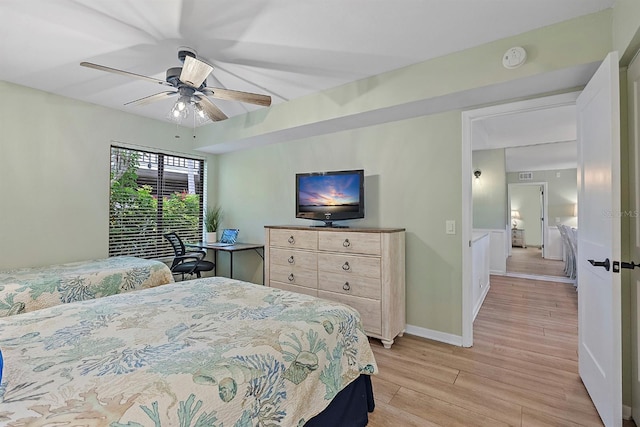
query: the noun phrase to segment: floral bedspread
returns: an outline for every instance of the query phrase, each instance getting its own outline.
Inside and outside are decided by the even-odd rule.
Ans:
[[[357,311],[347,306],[312,297],[221,277],[210,277],[91,300],[56,306],[29,313],[0,319],[0,348],[4,356],[4,374],[0,388],[0,424],[10,426],[74,425],[123,427],[154,426],[205,427],[300,426],[324,409],[337,393],[360,375],[377,373],[377,367]]]
[[[32,268],[25,268],[6,271],[0,271],[0,317],[23,313],[69,302],[91,299],[175,282],[170,270],[163,262],[133,257],[121,256],[95,260]]]

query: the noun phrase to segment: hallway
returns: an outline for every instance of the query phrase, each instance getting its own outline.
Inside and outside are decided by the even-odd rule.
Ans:
[[[560,260],[552,260],[542,258],[542,252],[540,248],[532,247],[523,248],[517,247],[513,247],[511,256],[507,257],[507,274],[511,273],[531,275],[554,276],[560,277],[568,279],[564,272],[564,262]]]

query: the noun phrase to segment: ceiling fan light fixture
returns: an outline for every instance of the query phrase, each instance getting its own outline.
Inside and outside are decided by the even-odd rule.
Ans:
[[[183,105],[181,109],[180,107],[180,101],[177,101],[172,108],[170,112],[170,116],[172,120],[178,123],[181,123],[183,119],[187,118],[188,110],[186,105],[183,101],[182,103]]]
[[[189,96],[181,96],[176,102],[171,109],[169,116],[170,119],[178,124],[182,124],[184,120],[188,118],[190,114],[190,110],[193,109],[193,113],[194,125],[199,124],[203,124],[209,120],[209,117],[198,101],[197,97],[193,98]]]
[[[179,112],[180,110],[180,112],[186,109],[187,106],[189,101],[182,96],[177,100],[175,106]]]
[[[202,119],[207,119],[205,111],[203,110],[199,103],[194,103],[194,110],[198,117]]]

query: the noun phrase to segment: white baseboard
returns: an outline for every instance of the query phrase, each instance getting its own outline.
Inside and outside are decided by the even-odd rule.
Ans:
[[[462,345],[462,336],[445,333],[416,326],[410,325],[406,325],[406,333],[424,338],[430,339],[461,347]]]
[[[512,273],[508,273],[503,276],[528,279],[541,281],[545,281],[563,283],[575,284],[577,280],[566,277],[554,276],[538,275],[528,274]]]

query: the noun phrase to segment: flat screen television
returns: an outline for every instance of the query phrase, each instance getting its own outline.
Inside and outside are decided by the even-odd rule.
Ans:
[[[346,170],[344,171],[336,171],[305,173],[296,173],[296,218],[300,218],[319,221],[323,221],[325,227],[345,227],[338,225],[334,225],[334,221],[364,218],[364,170]]]

